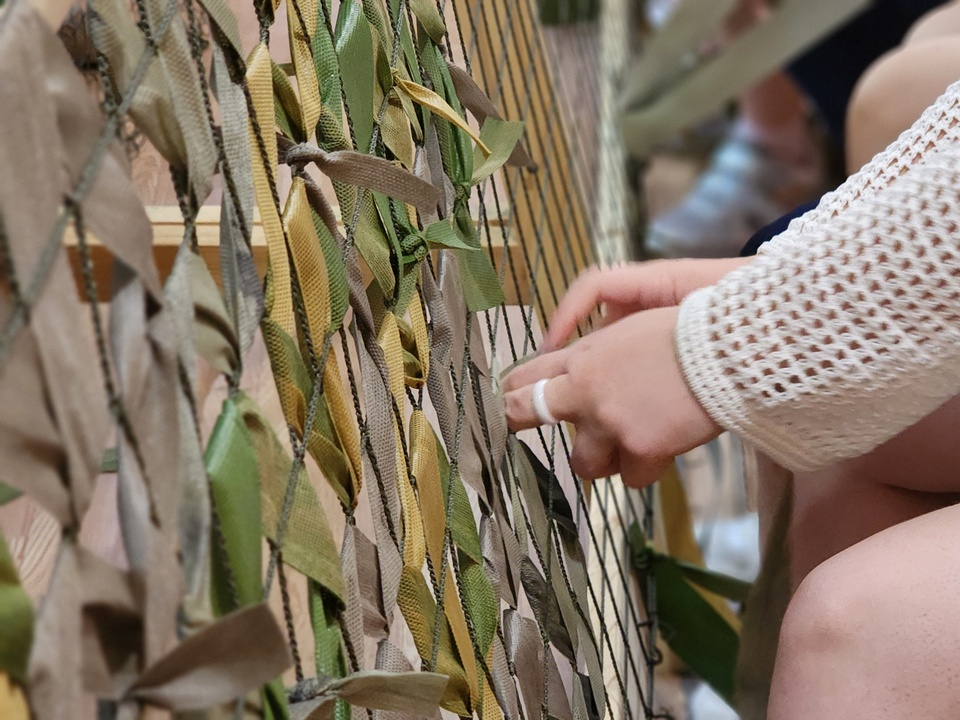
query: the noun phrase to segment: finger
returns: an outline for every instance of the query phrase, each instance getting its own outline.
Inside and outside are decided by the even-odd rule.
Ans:
[[[674,458],[654,458],[637,456],[621,449],[619,454],[620,476],[625,485],[632,488],[643,488],[650,485],[660,478]]]
[[[608,305],[606,311],[601,318],[598,329],[609,326],[613,324],[636,311],[636,308],[632,306]]]
[[[598,267],[594,267],[580,274],[569,287],[555,310],[541,348],[547,351],[563,346],[573,334],[578,324],[588,316],[599,302],[602,285],[601,279],[606,272]]]
[[[720,259],[700,259],[660,260],[629,264],[603,269],[595,268],[584,273],[572,284],[554,314],[545,342],[545,349],[560,347],[566,343],[575,331],[578,324],[588,317],[596,305],[607,304],[614,318],[605,321],[604,326],[628,314],[641,310],[672,306],[680,303],[686,295],[697,289],[714,283],[728,273],[750,262],[753,258],[724,258]]]
[[[554,314],[545,341],[546,349],[560,347],[568,341],[580,323],[586,319],[597,305],[608,303],[614,306],[629,305],[632,309],[659,306],[659,297],[665,294],[665,287],[670,284],[667,280],[674,274],[665,260],[646,263],[635,263],[607,268],[593,268],[580,275],[571,285]]]
[[[576,408],[580,405],[576,387],[567,373],[550,379],[543,391],[547,407],[552,415],[559,421],[569,421],[576,422]],[[544,424],[537,414],[533,402],[534,384],[530,383],[503,395],[509,429],[515,432],[524,429],[538,427]]]
[[[582,479],[593,479],[609,475],[616,466],[617,456],[616,446],[612,439],[589,432],[589,430],[582,429],[577,432],[572,449],[570,460],[571,469]]]
[[[566,372],[570,353],[570,349],[566,348],[557,351],[543,354],[533,358],[517,366],[501,379],[500,386],[502,392],[507,393],[526,385],[530,385],[541,379],[554,377]]]

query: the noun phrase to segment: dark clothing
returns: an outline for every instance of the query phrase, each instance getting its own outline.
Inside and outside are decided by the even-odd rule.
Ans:
[[[817,107],[834,143],[842,152],[846,110],[856,82],[871,63],[885,53],[898,45],[911,25],[928,11],[943,4],[945,0],[875,0],[870,7],[809,50],[788,67],[788,72]]]
[[[845,115],[854,87],[859,78],[874,61],[900,43],[912,24],[929,11],[943,4],[946,0],[875,0],[870,7],[834,32],[792,63],[787,71],[815,104],[834,142],[842,150],[845,133]],[[783,232],[792,220],[816,206],[819,200],[799,207],[756,232],[742,249],[740,256],[754,256],[761,245]]]
[[[740,252],[740,256],[744,257],[756,255],[759,248],[764,243],[769,241],[787,229],[790,222],[818,205],[820,201],[818,200],[800,206],[778,219],[762,228],[754,234]]]

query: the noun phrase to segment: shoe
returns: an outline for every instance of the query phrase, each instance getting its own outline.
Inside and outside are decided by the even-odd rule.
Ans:
[[[824,184],[823,162],[819,160],[809,166],[794,167],[771,156],[756,144],[735,135],[725,140],[714,153],[708,167],[689,194],[676,207],[653,220],[648,229],[644,248],[646,256],[664,258],[716,258],[737,256],[743,246],[755,232],[797,206],[822,195]]]

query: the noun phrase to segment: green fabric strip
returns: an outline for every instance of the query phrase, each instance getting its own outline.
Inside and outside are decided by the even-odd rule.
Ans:
[[[0,534],[0,671],[7,673],[16,682],[22,684],[26,683],[28,662],[33,636],[34,613],[31,600],[21,586],[17,572],[3,537]]]
[[[233,399],[226,399],[211,436],[204,457],[204,463],[208,474],[216,512],[218,517],[220,538],[215,533],[212,569],[213,575],[213,601],[216,614],[223,615],[242,606],[259,602],[262,596],[261,573],[261,540],[259,532],[251,532],[251,528],[259,528],[261,513],[258,462],[240,410]],[[217,547],[221,539],[223,552],[218,552]]]

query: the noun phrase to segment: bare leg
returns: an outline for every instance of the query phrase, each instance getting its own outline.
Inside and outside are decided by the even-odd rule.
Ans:
[[[795,478],[793,516],[789,535],[790,549],[790,575],[793,588],[797,588],[805,577],[821,563],[870,536],[898,524],[951,504],[955,495],[918,492],[886,484],[877,475],[883,476],[882,467],[871,474],[870,469],[855,469],[840,465],[820,472],[799,475]],[[922,473],[926,463],[921,451],[909,451],[906,457],[914,462],[918,471]],[[954,468],[960,468],[960,452],[955,452]]]
[[[960,34],[960,14],[957,10],[960,4],[954,0],[926,14],[913,25],[905,37],[903,44],[907,45],[918,41],[950,35]]]
[[[864,165],[877,153],[884,149],[915,121],[952,83],[960,79],[960,3],[955,2],[924,17],[914,26],[903,45],[875,62],[858,83],[849,106],[847,124],[847,170],[852,173]]]
[[[799,720],[808,718],[947,717],[932,705],[907,712],[905,703],[937,703],[911,673],[901,673],[900,663],[909,664],[912,672],[922,678],[936,677],[941,667],[915,645],[901,644],[901,637],[914,637],[925,630],[916,609],[945,591],[938,583],[952,571],[956,586],[945,589],[960,593],[960,551],[953,554],[954,569],[927,553],[925,535],[916,535],[903,553],[929,559],[930,568],[942,567],[928,575],[924,584],[914,583],[906,592],[912,605],[890,589],[903,589],[897,567],[881,553],[861,553],[862,548],[876,548],[875,541],[903,528],[912,528],[923,518],[938,516],[950,507],[955,523],[960,509],[953,505],[960,497],[960,450],[955,437],[960,417],[960,398],[955,398],[923,421],[866,455],[815,473],[797,474],[794,483],[794,513],[789,533],[792,585],[800,588],[792,599],[782,628],[768,715],[771,720]],[[877,706],[888,709],[885,715],[850,691],[851,687],[878,694]],[[876,673],[878,664],[901,680],[896,685]],[[901,631],[895,640],[887,634],[894,617]],[[899,656],[888,654],[885,644],[898,644]],[[875,602],[856,606],[862,596],[874,596]],[[861,655],[871,658],[867,668]],[[847,614],[857,614],[855,623]]]
[[[775,468],[763,465],[758,497],[761,523],[762,546],[772,553],[767,562],[779,563],[786,569],[782,575],[766,565],[759,597],[765,609],[749,611],[749,630],[745,623],[744,646],[747,654],[738,671],[743,692],[739,707],[750,718],[764,717],[768,697],[778,702],[782,693],[794,691],[782,677],[770,688],[770,678],[757,663],[768,663],[772,672],[776,640],[768,635],[779,627],[787,593],[795,589],[816,566],[878,532],[950,505],[958,499],[960,452],[953,435],[960,419],[960,399],[955,399],[921,422],[867,455],[812,473],[799,473],[787,484]],[[782,494],[789,489],[792,495],[792,510],[787,531],[787,546],[768,547],[769,535],[782,533],[771,523],[784,521],[777,510]],[[808,661],[820,662],[814,654]]]
[[[792,562],[791,572],[794,588],[817,565],[850,546],[884,529],[960,500],[960,452],[954,436],[960,424],[960,398],[954,398],[934,413],[868,454],[816,472],[797,474],[794,486],[794,511],[791,532]]]
[[[941,720],[956,718],[960,700],[960,684],[956,683],[960,636],[955,617],[960,603],[960,553],[956,541],[960,507],[954,505],[895,526],[861,542],[820,565],[806,578],[792,601],[784,622],[768,717],[772,720],[883,718],[919,718]]]

